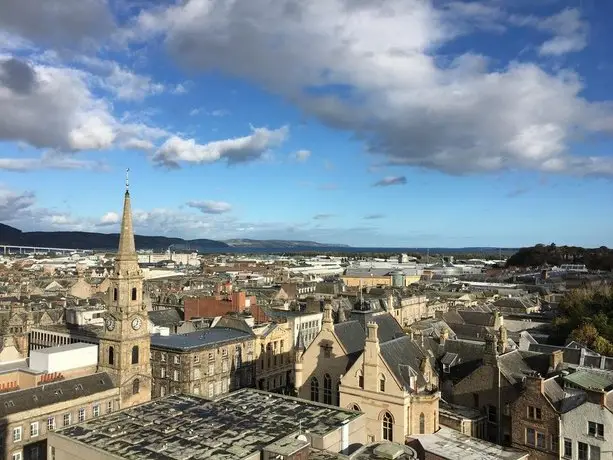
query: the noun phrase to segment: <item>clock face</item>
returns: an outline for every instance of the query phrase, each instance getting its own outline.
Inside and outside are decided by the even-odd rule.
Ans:
[[[141,318],[137,316],[132,321],[132,327],[134,330],[138,330],[141,326],[142,324],[142,320]]]
[[[105,323],[107,330],[111,331],[114,330],[115,326],[115,320],[112,318],[110,317],[106,319]]]

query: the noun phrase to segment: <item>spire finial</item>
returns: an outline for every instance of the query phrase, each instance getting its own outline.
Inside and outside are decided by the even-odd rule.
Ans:
[[[130,169],[128,167],[126,170],[126,183],[125,181],[126,189],[127,194],[129,191],[129,173]]]

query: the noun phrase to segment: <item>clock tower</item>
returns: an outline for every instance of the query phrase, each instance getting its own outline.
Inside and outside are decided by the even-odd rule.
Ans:
[[[150,401],[152,381],[150,359],[150,337],[147,311],[143,299],[143,275],[139,266],[135,246],[128,181],[126,175],[126,191],[124,197],[123,212],[118,252],[116,256],[107,299],[107,312],[104,318],[104,330],[100,337],[99,346],[98,371],[108,373],[120,391],[120,407],[124,408]]]

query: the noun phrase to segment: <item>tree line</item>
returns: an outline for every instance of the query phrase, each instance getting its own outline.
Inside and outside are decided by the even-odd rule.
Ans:
[[[587,248],[572,246],[562,246],[538,244],[533,247],[525,247],[520,249],[507,260],[507,267],[538,267],[546,265],[557,266],[564,264],[582,264],[586,265],[588,269],[609,271],[613,271],[613,250],[603,246],[596,248]]]

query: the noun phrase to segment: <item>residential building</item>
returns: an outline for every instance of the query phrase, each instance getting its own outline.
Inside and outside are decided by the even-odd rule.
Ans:
[[[289,323],[271,323],[253,328],[256,337],[255,344],[256,356],[255,369],[256,387],[261,390],[279,392],[290,394],[294,391],[294,350],[292,346],[292,331]]]

